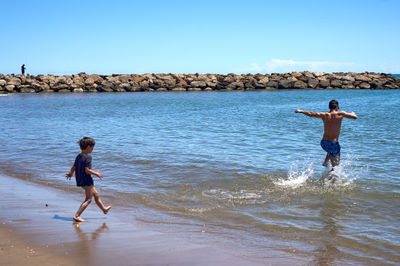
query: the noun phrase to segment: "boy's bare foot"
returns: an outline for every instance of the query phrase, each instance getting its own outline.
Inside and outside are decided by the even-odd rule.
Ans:
[[[79,216],[76,216],[76,214],[73,218],[74,221],[77,222],[85,222],[87,221],[83,219]]]
[[[111,205],[109,206],[107,206],[103,212],[105,213],[103,214],[107,214],[108,212],[112,207]]]
[[[322,166],[327,167],[328,167],[328,162],[324,162],[322,165]]]

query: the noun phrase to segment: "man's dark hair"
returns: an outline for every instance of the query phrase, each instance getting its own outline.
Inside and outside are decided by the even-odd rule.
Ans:
[[[337,100],[331,100],[329,103],[329,109],[332,110],[339,106],[339,104]]]
[[[89,146],[95,146],[95,140],[89,137],[84,137],[78,142],[81,149],[82,150],[86,149]]]

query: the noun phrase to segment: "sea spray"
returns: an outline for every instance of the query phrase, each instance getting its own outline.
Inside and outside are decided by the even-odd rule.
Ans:
[[[291,188],[297,188],[305,186],[308,187],[321,186],[321,184],[325,186],[340,188],[349,187],[357,180],[368,167],[364,166],[358,168],[356,163],[357,159],[355,155],[349,154],[343,159],[342,158],[340,165],[335,167],[333,170],[330,168],[315,167],[316,162],[307,160],[303,161],[296,161],[291,164],[286,177],[279,178],[273,182],[276,186]],[[321,172],[318,168],[324,169]]]
[[[295,161],[297,162],[292,163],[289,170],[287,178],[282,178],[275,181],[274,184],[279,186],[295,188],[301,186],[305,184],[309,178],[313,177],[314,173],[314,169],[313,164],[312,162],[306,162],[300,163],[299,161]]]

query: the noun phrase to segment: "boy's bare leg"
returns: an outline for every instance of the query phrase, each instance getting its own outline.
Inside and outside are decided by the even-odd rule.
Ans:
[[[103,212],[105,214],[109,213],[107,212],[113,207],[110,205],[106,207],[105,207],[100,198],[100,194],[99,193],[95,188],[94,186],[92,189],[92,192],[95,199],[95,201],[98,206]]]
[[[330,158],[328,152],[325,159],[325,160],[322,165],[325,167],[329,166],[328,165],[329,159]]]
[[[82,188],[86,189],[85,190],[85,200],[81,205],[76,213],[73,218],[75,222],[85,222],[85,220],[80,217],[80,216],[90,203],[91,203],[92,199],[93,196],[92,191],[93,186],[87,186]]]

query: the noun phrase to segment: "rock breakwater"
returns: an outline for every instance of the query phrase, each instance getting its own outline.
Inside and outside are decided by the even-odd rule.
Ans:
[[[291,89],[400,89],[400,79],[389,74],[368,72],[358,73],[349,72],[345,73],[326,73],[305,71],[280,74],[244,74],[240,75],[234,74],[144,74],[124,74],[102,75],[81,73],[74,75],[57,76],[53,75],[6,75],[0,74],[0,93],[28,93],[51,92],[126,92],[149,91],[202,91],[235,90],[268,90]]]

